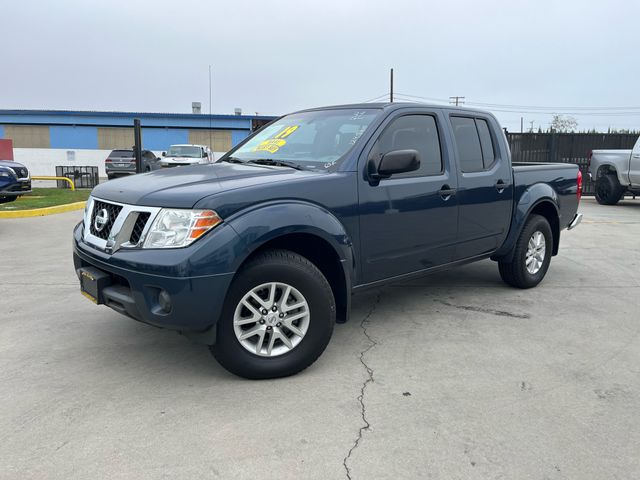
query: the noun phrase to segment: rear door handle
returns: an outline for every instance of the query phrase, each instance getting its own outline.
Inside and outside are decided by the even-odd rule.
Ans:
[[[498,193],[502,193],[508,185],[509,184],[505,183],[502,179],[500,179],[496,182],[495,187],[498,192]]]
[[[456,194],[456,189],[453,189],[449,187],[451,186],[445,184],[442,187],[438,192],[442,199],[446,201],[452,196]]]

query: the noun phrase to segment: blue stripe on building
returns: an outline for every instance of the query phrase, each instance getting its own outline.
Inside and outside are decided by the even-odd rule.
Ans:
[[[64,125],[120,126],[132,126],[135,118],[140,118],[142,126],[196,128],[210,128],[251,130],[252,120],[264,120],[269,121],[275,117],[267,116],[186,114],[176,113],[117,112],[50,111],[45,110],[0,110],[0,124]]]
[[[98,149],[98,138],[97,127],[79,126],[50,126],[50,148],[82,149]]]
[[[243,140],[248,136],[250,132],[246,130],[232,130],[232,138],[231,136],[232,145],[234,146],[241,142]]]
[[[189,131],[186,129],[164,128],[142,128],[142,143],[145,149],[152,150],[167,150],[170,145],[175,144],[189,144]]]
[[[216,115],[177,113],[60,111],[41,110],[0,110],[0,138],[4,137],[4,129],[2,125],[42,125],[50,127],[50,147],[65,149],[98,149],[98,127],[133,127],[133,119],[140,118],[143,129],[143,140],[144,148],[155,150],[165,150],[170,144],[189,143],[189,129],[218,129],[231,130],[231,142],[234,147],[250,134],[254,126],[260,126],[272,120],[275,117],[252,115]]]

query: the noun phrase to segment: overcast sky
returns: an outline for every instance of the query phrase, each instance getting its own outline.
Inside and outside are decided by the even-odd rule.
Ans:
[[[510,131],[519,131],[521,115],[527,129],[533,120],[535,129],[548,126],[552,112],[574,112],[580,128],[640,128],[639,1],[622,1],[454,1],[392,0],[387,2],[334,0],[308,1],[221,1],[111,0],[57,1],[2,0],[0,23],[2,50],[0,57],[0,108],[175,112],[190,112],[192,101],[202,101],[203,111],[208,112],[208,64],[213,66],[213,113],[232,113],[235,106],[247,113],[280,114],[301,108],[369,100],[388,91],[389,67],[394,67],[397,93],[445,100],[454,95],[466,96],[466,101],[516,107],[494,106],[490,108]],[[623,107],[616,109],[579,109],[575,107]],[[531,107],[551,107],[542,114]]]

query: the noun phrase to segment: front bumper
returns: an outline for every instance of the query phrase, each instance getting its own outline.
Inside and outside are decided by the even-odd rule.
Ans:
[[[0,196],[4,197],[17,196],[27,194],[32,192],[31,180],[19,180],[0,188]]]
[[[190,255],[186,248],[163,251],[147,251],[141,250],[119,251],[112,255],[108,255],[83,242],[82,237],[82,222],[74,229],[73,256],[74,266],[79,276],[82,269],[95,269],[109,276],[107,283],[95,296],[99,304],[103,304],[122,314],[142,322],[155,326],[179,331],[188,335],[209,331],[214,326],[221,314],[226,293],[234,274],[228,273],[197,275],[189,271]],[[164,290],[171,300],[171,307],[168,312],[161,307],[160,294]],[[161,255],[166,265],[153,261]]]

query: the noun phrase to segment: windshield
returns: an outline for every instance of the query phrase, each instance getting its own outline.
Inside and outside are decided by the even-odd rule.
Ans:
[[[167,152],[167,156],[173,157],[177,157],[198,158],[202,157],[202,151],[200,147],[192,146],[171,146]]]
[[[327,169],[337,164],[339,159],[353,146],[380,111],[373,109],[336,109],[305,112],[288,115],[269,125],[236,150],[231,153],[232,158],[242,161],[269,160],[293,163],[302,167],[321,169]]]

